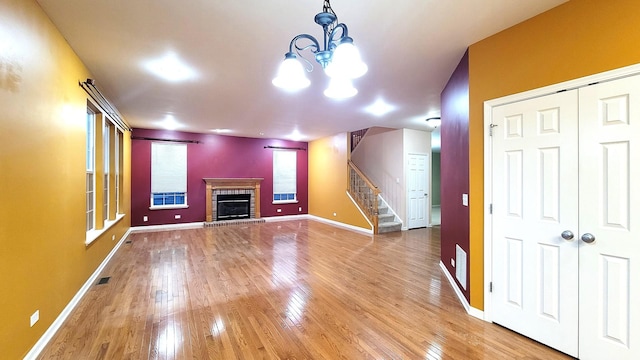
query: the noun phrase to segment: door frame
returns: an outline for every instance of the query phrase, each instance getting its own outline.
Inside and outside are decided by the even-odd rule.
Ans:
[[[492,190],[492,151],[493,145],[490,133],[493,109],[495,107],[559,92],[587,86],[594,83],[617,80],[618,79],[640,74],[640,64],[632,65],[551,85],[490,100],[484,101],[484,119],[483,128],[484,150],[484,203],[483,218],[484,232],[483,236],[484,248],[484,304],[483,317],[485,321],[492,322],[492,308],[490,286],[493,278],[492,267],[493,224],[490,209],[493,199]]]
[[[431,164],[432,162],[431,155],[427,153],[415,152],[407,152],[407,159],[412,155],[423,156],[427,159],[425,167],[427,179],[427,196],[426,194],[427,199],[425,207],[425,212],[426,222],[425,227],[432,227],[431,220]],[[405,197],[406,225],[407,229],[413,229],[409,227],[410,207],[409,198],[409,190],[407,185],[408,179],[408,166],[405,161]]]

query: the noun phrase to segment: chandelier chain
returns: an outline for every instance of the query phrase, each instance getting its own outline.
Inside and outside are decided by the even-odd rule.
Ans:
[[[333,10],[331,7],[330,0],[324,0],[323,8],[323,12],[329,13],[335,16],[336,17],[336,21],[335,21],[328,26],[328,33],[331,33],[334,29],[337,23],[338,23],[338,19],[337,15]]]

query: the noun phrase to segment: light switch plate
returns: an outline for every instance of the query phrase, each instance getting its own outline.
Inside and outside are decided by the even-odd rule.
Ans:
[[[462,202],[463,206],[468,206],[468,194],[464,193],[466,194],[462,194]]]

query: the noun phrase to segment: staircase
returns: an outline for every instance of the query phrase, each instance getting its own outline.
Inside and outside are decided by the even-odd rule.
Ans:
[[[380,192],[378,188],[349,160],[347,164],[349,175],[347,185],[348,192],[365,215],[369,220],[373,228],[374,234],[392,232],[401,230],[401,223],[396,221],[395,214],[392,213],[384,200],[379,196]]]
[[[398,231],[401,231],[402,223],[397,220],[395,215],[390,210],[388,206],[381,197],[378,197],[378,229],[377,234],[386,233]]]

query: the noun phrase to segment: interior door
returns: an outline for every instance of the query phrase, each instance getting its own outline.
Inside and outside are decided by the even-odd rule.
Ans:
[[[428,224],[428,193],[429,185],[428,156],[423,154],[408,154],[407,181],[407,201],[408,205],[407,224],[407,228],[411,229],[413,228],[426,227]]]
[[[565,240],[561,235],[565,230],[578,229],[578,131],[577,90],[573,90],[493,108],[492,164],[493,222],[492,258],[493,262],[493,281],[492,304],[493,321],[573,356],[578,355],[578,242],[565,232]]]
[[[590,233],[594,239],[590,244],[580,239],[580,357],[584,359],[640,359],[640,144],[640,75],[585,87],[580,90],[580,212],[579,237]],[[583,240],[592,241],[587,235]]]

